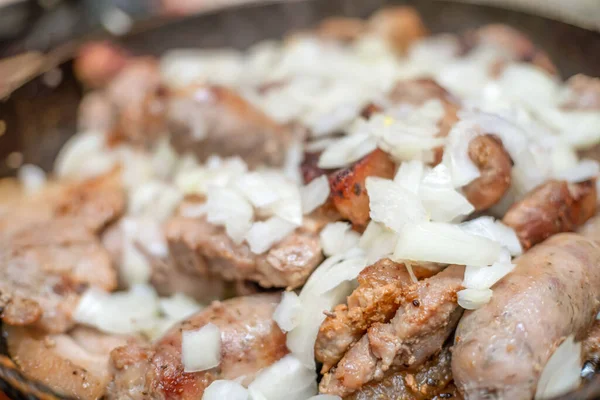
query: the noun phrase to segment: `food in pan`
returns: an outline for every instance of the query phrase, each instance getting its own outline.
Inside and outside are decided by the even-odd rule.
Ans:
[[[600,143],[600,80],[579,74],[564,81],[548,56],[525,36],[508,26],[490,25],[462,33],[430,36],[416,11],[404,7],[384,9],[365,21],[337,17],[278,41],[260,42],[246,51],[181,49],[171,51],[160,58],[134,56],[110,43],[87,44],[75,62],[75,71],[89,90],[80,106],[79,132],[64,145],[49,176],[32,165],[21,167],[19,188],[6,181],[0,208],[2,328],[9,355],[25,377],[44,385],[57,395],[85,399],[231,399],[236,400],[377,399],[545,399],[574,390],[593,374],[599,362],[597,316],[600,310],[600,236],[596,214],[598,162],[578,155]]]

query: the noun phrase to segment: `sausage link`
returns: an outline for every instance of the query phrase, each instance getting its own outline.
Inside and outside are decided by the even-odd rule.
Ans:
[[[511,176],[512,162],[510,157],[504,148],[500,140],[490,134],[483,136],[478,136],[470,142],[468,152],[471,159],[480,170],[481,176],[473,181],[463,188],[464,194],[477,211],[484,210],[489,208],[499,202],[509,188],[511,183]]]
[[[491,301],[480,309],[465,312],[456,331],[455,346],[453,351],[452,370],[456,384],[467,400],[492,398],[516,400],[532,399],[543,368],[554,351],[567,336],[574,335],[576,340],[581,340],[593,324],[600,304],[600,293],[597,289],[600,285],[600,245],[594,241],[577,234],[565,233],[553,237],[532,249],[516,261],[517,265],[513,271],[493,287],[494,293]]]
[[[564,181],[551,180],[537,187],[523,199],[512,206],[503,218],[503,222],[514,229],[524,249],[528,249],[552,235],[562,232],[570,232],[584,223],[594,215],[596,210],[596,188],[593,180],[575,184]]]

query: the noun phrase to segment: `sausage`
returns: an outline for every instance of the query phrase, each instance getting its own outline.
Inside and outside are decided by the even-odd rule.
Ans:
[[[523,199],[512,205],[503,218],[503,222],[514,229],[524,249],[528,249],[536,244],[541,242],[553,234],[572,231],[584,223],[594,215],[596,210],[596,188],[593,180],[575,184],[564,181],[551,180],[537,187]]]
[[[452,370],[456,384],[466,399],[501,398],[515,400],[532,398],[543,367],[555,350],[567,336],[574,335],[576,340],[581,340],[593,324],[600,305],[600,293],[597,289],[600,285],[600,246],[595,242],[578,234],[564,233],[555,236],[535,247],[517,260],[515,270],[493,287],[494,294],[491,301],[480,309],[465,312],[457,328],[452,363]]]
[[[468,149],[469,157],[475,164],[481,173],[480,177],[476,179],[463,188],[464,195],[474,207],[478,211],[487,209],[499,202],[509,188],[511,183],[511,176],[512,162],[510,157],[504,148],[500,140],[491,135],[485,135],[483,136],[478,136],[471,141]]]

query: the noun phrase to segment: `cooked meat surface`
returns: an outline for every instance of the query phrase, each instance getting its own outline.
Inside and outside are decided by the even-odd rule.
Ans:
[[[109,354],[114,349],[136,339],[123,336],[109,335],[85,328],[78,328],[69,334],[46,335],[28,328],[4,326],[3,333],[6,339],[9,353],[26,377],[42,383],[56,393],[71,398],[76,398],[86,400],[94,400],[102,397],[110,379],[109,366]]]
[[[462,313],[462,309],[457,305],[457,293],[462,287],[464,267],[450,266],[435,276],[412,285],[403,297],[401,306],[389,323],[374,323],[366,333],[344,356],[337,366],[324,376],[320,384],[320,391],[323,393],[346,396],[356,391],[369,382],[383,379],[386,372],[393,366],[402,366],[406,368],[416,367],[422,364],[432,355],[440,351],[445,341],[453,331]]]
[[[513,205],[504,216],[503,222],[514,229],[524,249],[528,249],[536,244],[557,233],[574,231],[578,226],[583,224],[595,214],[597,193],[594,180],[575,184],[564,181],[550,180],[536,188],[525,196],[525,198]]]
[[[576,234],[567,233],[554,236],[517,259],[515,269],[493,287],[494,294],[490,302],[477,310],[465,312],[457,329],[451,369],[457,386],[467,399],[477,399],[493,397],[512,399],[532,399],[542,369],[556,348],[568,335],[575,335],[575,340],[581,340],[593,324],[600,305],[600,293],[596,290],[600,284],[600,248],[596,242]]]
[[[364,269],[357,278],[359,285],[347,299],[347,304],[338,305],[322,324],[319,330],[315,345],[315,358],[323,364],[322,373],[328,372],[342,357],[348,348],[362,337],[370,325],[376,322],[388,322],[394,315],[400,304],[403,293],[412,283],[410,276],[404,264],[396,263],[388,259],[383,259]]]
[[[358,39],[367,32],[367,26],[364,20],[355,18],[341,17],[331,17],[324,20],[315,28],[314,33],[319,37],[328,40],[333,40],[343,42],[351,42]]]
[[[334,172],[329,175],[329,179],[331,192],[330,197],[333,204],[342,217],[352,222],[355,228],[360,230],[364,229],[370,220],[369,198],[366,189],[366,177],[373,176],[391,179],[395,172],[395,164],[392,160],[389,155],[382,151],[377,149],[350,166]]]
[[[284,162],[288,147],[293,139],[291,130],[278,124],[239,95],[228,88],[216,86],[192,86],[170,94],[167,103],[167,122],[171,137],[171,141],[176,150],[182,153],[193,152],[201,162],[213,154],[224,156],[240,156],[252,167],[264,164],[279,167]]]
[[[569,96],[563,104],[562,106],[564,110],[583,111],[600,111],[600,78],[595,78],[580,74],[579,74],[572,77],[567,81]]]
[[[440,353],[434,356],[424,364],[415,370],[398,369],[389,371],[383,380],[365,385],[351,395],[344,398],[346,400],[394,400],[398,399],[407,400],[429,400],[435,397],[457,399],[456,389],[452,384],[451,361],[451,350],[446,346]]]
[[[386,39],[395,50],[400,54],[404,54],[412,43],[427,35],[427,30],[418,12],[412,7],[401,6],[399,7],[391,7],[385,8],[377,12],[369,19],[368,24],[369,29],[374,33]]]
[[[583,345],[583,350],[584,360],[589,361],[593,361],[596,365],[600,365],[600,321],[596,320],[591,328],[582,343]]]
[[[235,244],[225,232],[224,228],[210,224],[203,218],[173,217],[167,224],[165,230],[171,251],[177,265],[182,269],[210,273],[231,281],[248,280],[257,282],[264,287],[286,287],[295,288],[301,286],[322,259],[321,247],[318,235],[315,231],[301,227],[263,254],[257,255],[251,252],[247,244]]]
[[[217,302],[174,327],[150,349],[141,347],[118,348],[112,354],[112,360],[115,371],[115,380],[109,388],[109,399],[199,399],[208,385],[216,379],[241,379],[244,384],[250,383],[259,371],[277,361],[288,352],[285,342],[285,337],[271,317],[279,301],[279,294],[264,294],[252,296],[235,298],[224,302]],[[221,329],[221,362],[219,366],[206,371],[191,373],[185,373],[181,358],[181,330],[196,330],[211,322]]]
[[[467,199],[474,206],[476,211],[485,210],[498,203],[510,187],[511,179],[512,162],[510,157],[504,148],[500,140],[490,135],[478,136],[470,142],[468,150],[470,158],[480,171],[481,175],[462,189]]]

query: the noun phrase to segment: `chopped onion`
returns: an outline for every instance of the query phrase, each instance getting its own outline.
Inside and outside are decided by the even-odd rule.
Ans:
[[[292,291],[287,291],[283,293],[281,301],[273,313],[273,319],[278,325],[282,331],[286,332],[290,331],[298,326],[300,313],[302,312],[302,303],[296,293]]]
[[[329,182],[326,176],[322,175],[301,188],[300,192],[302,203],[302,208],[304,215],[309,214],[326,202],[330,194],[330,189]]]
[[[400,232],[405,224],[410,223],[419,223],[428,219],[426,212],[417,196],[413,193],[403,188],[398,184],[390,180],[374,177],[368,177],[366,180],[366,186],[370,202],[370,215],[373,220],[382,223],[396,232]]]
[[[159,303],[160,309],[164,315],[170,319],[180,321],[200,311],[203,307],[191,298],[182,293],[179,292],[167,298],[160,298]]]
[[[182,332],[182,361],[185,373],[203,371],[216,367],[220,364],[221,356],[221,333],[219,328],[211,322],[198,329],[193,331],[187,330]]]
[[[559,171],[555,173],[555,178],[560,179],[566,180],[570,182],[582,182],[594,178],[598,177],[600,173],[600,164],[594,160],[585,159],[577,163],[574,167]]]
[[[275,244],[282,240],[294,231],[298,227],[294,224],[279,217],[272,217],[265,221],[255,222],[246,234],[245,238],[249,245],[252,252],[256,254],[261,254],[267,251]]]
[[[536,400],[548,399],[557,397],[576,389],[579,385],[581,381],[580,373],[583,362],[582,357],[582,346],[581,342],[575,343],[573,334],[571,335],[556,349],[546,364],[539,379],[535,396]]]
[[[92,326],[104,332],[118,334],[128,334],[140,332],[153,327],[157,320],[159,311],[158,298],[154,289],[148,285],[135,285],[127,292],[108,293],[93,287],[87,290],[81,299],[74,313],[74,320],[82,324]]]
[[[512,263],[510,254],[507,250],[503,249],[500,254],[500,258],[495,263],[488,267],[486,266],[481,267],[477,266],[466,266],[463,285],[466,288],[483,290],[491,288],[496,283],[511,272],[515,268],[515,264]]]
[[[465,232],[487,238],[497,242],[510,251],[510,255],[517,256],[522,254],[522,247],[518,238],[515,232],[511,227],[507,226],[500,221],[495,221],[492,217],[484,216],[469,221],[462,224],[460,226]]]
[[[323,253],[327,256],[330,256],[343,253],[352,248],[358,246],[359,234],[351,230],[351,224],[344,222],[336,222],[327,224],[320,233],[320,242],[323,249]]]
[[[257,398],[269,400],[304,400],[317,393],[316,373],[313,368],[308,368],[292,355],[287,355],[270,366],[262,370],[248,388],[253,399]]]
[[[447,167],[442,164],[440,164],[427,173],[423,178],[419,190],[419,195],[425,208],[433,221],[442,222],[449,222],[473,212],[474,208],[465,197],[453,188],[451,174]]]
[[[476,124],[468,120],[464,120],[457,123],[453,126],[448,135],[448,140],[444,150],[442,162],[448,169],[452,178],[453,187],[463,187],[480,176],[480,172],[469,156],[468,149],[471,140],[481,133],[477,128]]]
[[[406,225],[399,235],[399,239],[394,254],[394,259],[399,260],[426,261],[448,264],[471,265],[490,265],[496,261],[500,255],[501,247],[498,243],[483,237],[467,233],[458,226],[453,224],[429,222],[429,223],[412,224]]]
[[[54,171],[58,177],[86,178],[100,175],[109,171],[116,165],[116,159],[105,150],[105,139],[103,133],[91,132],[77,134],[70,138],[62,147],[56,159],[54,166]]]
[[[417,195],[418,195],[421,182],[425,169],[423,162],[419,160],[412,160],[403,162],[398,170],[394,179],[395,182],[405,189]]]
[[[183,198],[183,194],[176,188],[158,180],[150,180],[131,189],[129,193],[128,210],[129,214],[134,215],[148,215],[158,221],[163,221],[170,217]]]
[[[42,189],[45,185],[47,180],[46,175],[43,169],[38,166],[31,164],[24,164],[19,168],[18,173],[18,178],[26,193],[31,194],[35,193]]]
[[[385,257],[392,255],[396,246],[398,239],[398,235],[393,231],[387,228],[381,224],[374,221],[370,221],[359,242],[359,245],[361,249],[365,250],[367,257],[367,262],[370,264],[375,262]]]
[[[354,162],[359,160],[376,149],[377,148],[376,143],[368,134],[353,134],[342,138],[331,144],[321,155],[318,164],[319,168],[327,169],[344,167]]]
[[[214,380],[204,391],[202,400],[249,400],[249,391],[239,383],[231,380]]]
[[[244,197],[234,190],[227,188],[214,187],[209,191],[206,204],[207,216],[207,221],[211,223],[225,226],[226,233],[237,245],[243,241],[251,226],[254,211],[251,205]]]
[[[274,188],[268,178],[258,172],[250,172],[245,174],[244,174],[235,179],[234,186],[240,193],[244,195],[253,206],[257,208],[269,206],[279,200],[280,200],[280,196]]]
[[[458,304],[465,309],[470,310],[474,310],[479,308],[488,303],[491,299],[493,292],[489,289],[465,289],[458,292]]]
[[[120,274],[122,279],[128,287],[130,287],[136,284],[143,284],[149,281],[151,273],[151,267],[147,258],[137,247],[135,243],[130,240],[125,239],[123,243],[120,268]]]

